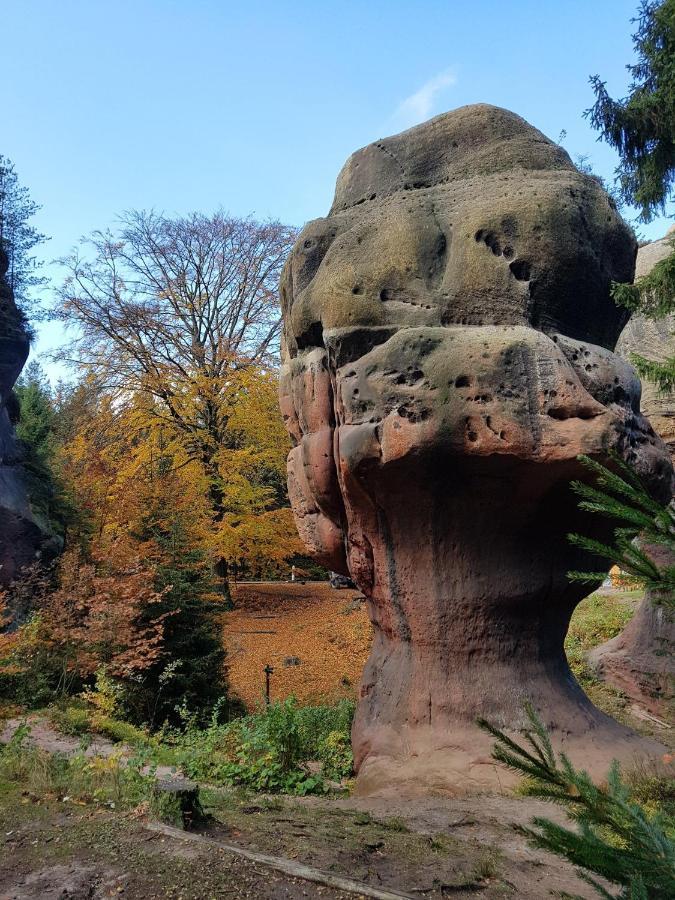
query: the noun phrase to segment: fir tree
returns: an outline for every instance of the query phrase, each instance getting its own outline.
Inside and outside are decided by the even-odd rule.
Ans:
[[[146,672],[138,687],[127,692],[130,717],[155,728],[165,722],[176,725],[181,719],[180,709],[186,709],[198,724],[206,724],[217,704],[221,713],[240,709],[236,702],[223,703],[227,698],[227,683],[221,621],[222,601],[214,588],[210,567],[199,550],[189,547],[178,523],[170,523],[166,528],[153,530],[152,540],[161,549],[161,557],[155,568],[155,589],[164,592],[161,601],[153,607],[152,616],[165,615],[161,659]]]
[[[13,291],[15,300],[24,313],[30,313],[34,305],[32,291],[46,283],[47,279],[40,275],[41,264],[32,253],[33,249],[49,239],[28,223],[41,208],[31,199],[28,189],[21,185],[12,162],[0,154],[0,247],[7,255],[9,264],[7,279]]]
[[[672,198],[675,181],[675,0],[644,1],[641,6],[633,39],[638,61],[627,67],[632,77],[629,96],[616,101],[608,95],[605,83],[596,75],[590,79],[596,96],[595,106],[585,112],[593,126],[600,131],[602,138],[618,151],[621,160],[616,173],[621,200],[639,208],[641,221],[647,222],[666,210],[666,205]],[[656,265],[650,273],[633,284],[614,284],[612,294],[617,303],[652,318],[659,318],[675,311],[675,243],[674,252]],[[636,355],[632,359],[640,374],[667,390],[675,388],[675,358],[658,363]]]
[[[516,827],[533,845],[562,856],[581,868],[580,876],[594,887],[599,895],[610,900],[668,900],[675,896],[675,843],[672,838],[675,821],[663,812],[649,813],[633,798],[616,762],[611,768],[605,785],[597,786],[585,771],[576,769],[563,753],[556,757],[546,730],[531,707],[526,706],[531,728],[524,732],[524,746],[484,720],[479,720],[479,725],[496,739],[492,755],[498,761],[526,778],[523,788],[524,793],[561,805],[577,826],[574,830],[537,816],[530,827]],[[593,876],[599,876],[622,888],[618,894],[609,893]]]
[[[673,504],[663,506],[653,499],[632,468],[618,458],[614,460],[618,473],[587,457],[578,457],[596,477],[595,485],[591,485],[578,481],[572,483],[573,490],[581,497],[580,508],[613,520],[617,523],[614,533],[614,542],[610,544],[577,534],[568,535],[569,540],[587,551],[616,565],[635,579],[636,583],[652,591],[652,597],[667,606],[675,609],[675,564],[658,565],[648,551],[650,547],[664,547],[671,551],[671,559],[675,559],[675,508]],[[605,579],[605,572],[575,572],[569,572],[569,578],[599,585]]]
[[[63,538],[69,520],[74,513],[58,474],[56,428],[57,414],[50,384],[39,364],[33,360],[25,370],[15,388],[19,409],[16,433],[22,448],[22,466],[33,513],[40,521],[45,530]]]

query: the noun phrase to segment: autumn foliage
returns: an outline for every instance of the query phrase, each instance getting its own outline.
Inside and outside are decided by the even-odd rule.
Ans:
[[[27,453],[34,435],[40,435],[39,487],[49,478],[51,491],[41,505],[66,549],[55,567],[29,573],[10,589],[7,610],[22,608],[18,631],[2,636],[0,655],[6,666],[32,673],[33,687],[23,693],[45,696],[89,688],[102,673],[119,687],[123,713],[133,721],[157,726],[176,717],[180,705],[205,716],[228,693],[221,616],[231,604],[230,582],[239,577],[267,577],[289,572],[291,559],[302,551],[286,494],[285,464],[288,445],[277,402],[278,274],[295,232],[279,224],[230,219],[221,213],[172,219],[150,213],[132,213],[123,218],[120,235],[98,232],[87,245],[92,255],[73,254],[55,315],[71,328],[72,342],[62,353],[76,371],[76,380],[52,389],[38,370],[31,370],[18,391],[24,414],[23,435]]]

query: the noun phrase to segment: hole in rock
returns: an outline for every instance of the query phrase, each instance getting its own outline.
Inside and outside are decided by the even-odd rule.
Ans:
[[[527,261],[516,259],[510,263],[509,267],[514,276],[517,280],[526,281],[530,280],[530,265]]]

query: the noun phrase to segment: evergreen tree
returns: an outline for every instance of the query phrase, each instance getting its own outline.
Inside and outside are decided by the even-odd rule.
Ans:
[[[570,541],[593,554],[610,562],[635,579],[636,583],[650,590],[654,599],[666,606],[675,609],[675,564],[658,565],[648,548],[663,547],[670,551],[669,557],[675,561],[675,505],[664,506],[654,501],[631,467],[616,458],[615,464],[620,474],[612,471],[590,458],[582,456],[578,457],[597,478],[594,486],[578,481],[573,482],[572,487],[581,498],[580,508],[615,521],[614,542],[610,544],[577,534],[568,535]],[[605,572],[569,572],[570,578],[599,585],[605,578]]]
[[[16,433],[22,447],[22,466],[33,513],[47,532],[63,537],[69,517],[72,512],[57,472],[56,456],[57,452],[56,426],[57,414],[50,384],[37,361],[32,361],[19,380],[15,388],[19,409]]]
[[[672,199],[675,180],[675,0],[644,1],[641,6],[633,39],[638,61],[627,67],[632,77],[629,96],[616,101],[608,95],[605,83],[596,75],[590,79],[596,96],[595,105],[586,112],[593,126],[600,131],[602,138],[619,152],[620,163],[616,173],[621,199],[639,208],[641,221],[647,222],[666,210],[667,203]],[[632,285],[618,284],[613,285],[613,296],[618,303],[653,318],[659,318],[675,311],[675,243],[674,252],[655,266],[649,274]],[[636,356],[632,359],[641,375],[655,382],[663,389],[675,388],[675,359],[671,358],[661,364]]]
[[[29,313],[34,305],[31,293],[34,289],[46,283],[47,279],[39,274],[41,264],[32,253],[35,248],[47,240],[46,236],[36,230],[29,222],[41,208],[30,197],[28,189],[20,184],[13,163],[8,159],[0,154],[0,249],[6,253],[9,261],[7,276],[9,284],[13,291],[15,300],[24,313]]]
[[[128,691],[129,714],[138,722],[156,727],[168,721],[171,725],[180,722],[179,708],[183,708],[201,724],[207,723],[217,703],[222,713],[228,713],[227,684],[221,620],[222,600],[216,592],[210,567],[200,552],[189,546],[178,522],[161,529],[155,529],[151,539],[160,548],[161,556],[155,567],[155,589],[166,592],[151,612],[153,617],[165,615],[161,659],[146,672],[137,690]],[[232,710],[239,710],[237,702],[228,702]]]
[[[576,831],[557,824],[543,817],[536,817],[529,828],[517,827],[534,845],[563,857],[582,868],[580,875],[595,888],[599,895],[610,900],[668,900],[675,896],[675,843],[672,838],[675,822],[669,814],[647,812],[633,797],[616,764],[610,769],[606,785],[596,786],[586,772],[576,769],[564,754],[556,757],[546,730],[530,706],[526,710],[532,727],[524,732],[525,747],[484,720],[478,720],[481,727],[497,739],[492,756],[513,771],[526,776],[523,790],[526,794],[561,805],[577,826]],[[622,887],[618,895],[610,893],[591,876],[596,875]]]

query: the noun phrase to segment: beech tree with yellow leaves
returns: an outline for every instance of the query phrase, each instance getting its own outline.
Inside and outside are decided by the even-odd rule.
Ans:
[[[172,218],[152,212],[134,212],[124,215],[116,232],[96,232],[64,262],[69,274],[61,288],[54,316],[70,327],[71,341],[59,355],[100,387],[113,417],[122,415],[135,450],[122,467],[140,481],[151,478],[158,464],[182,473],[181,480],[198,487],[202,522],[207,525],[201,548],[208,550],[224,596],[229,598],[228,577],[232,567],[285,559],[299,548],[284,494],[286,441],[276,406],[276,356],[280,321],[277,288],[281,266],[295,238],[295,230],[280,223],[231,218],[222,213]]]

